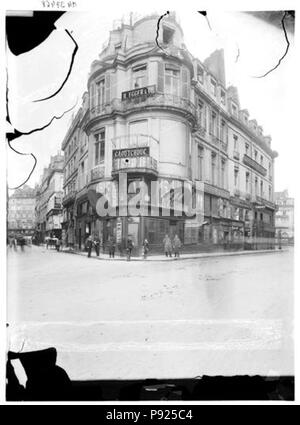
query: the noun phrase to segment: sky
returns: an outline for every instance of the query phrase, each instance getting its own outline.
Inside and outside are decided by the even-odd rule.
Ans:
[[[175,11],[183,30],[186,47],[196,57],[203,60],[218,48],[224,48],[225,56],[226,84],[238,86],[241,108],[249,109],[250,119],[255,118],[264,130],[264,134],[272,136],[272,147],[279,155],[275,162],[275,191],[289,189],[290,195],[295,195],[297,182],[295,176],[297,156],[291,154],[295,141],[296,128],[295,109],[288,106],[294,103],[295,59],[293,33],[287,32],[290,44],[288,53],[278,68],[263,78],[256,78],[275,66],[286,49],[286,41],[278,18],[278,26],[271,25],[248,14],[237,12],[225,12],[217,8],[208,13],[208,20],[196,11],[185,8]],[[44,167],[49,164],[50,156],[58,152],[71,121],[72,116],[80,106],[82,96],[86,88],[88,74],[92,61],[97,59],[103,44],[107,40],[115,20],[128,19],[129,11],[107,7],[101,12],[69,12],[61,17],[56,23],[57,30],[53,32],[45,42],[28,53],[15,57],[9,51],[7,55],[10,115],[15,128],[26,131],[45,125],[54,115],[59,116],[71,109],[59,120],[55,119],[49,127],[42,131],[14,140],[11,145],[17,150],[28,153],[33,152],[37,159],[37,165],[28,183],[31,187],[38,183]],[[7,152],[8,162],[8,186],[13,189],[25,180],[33,165],[33,157],[16,155],[9,148]],[[65,28],[71,33],[79,46],[70,78],[61,92],[49,101],[37,102],[32,101],[45,97],[59,86],[67,72],[74,45],[70,37],[66,33]],[[155,12],[163,14],[164,10],[152,9],[143,7],[141,11],[135,12],[136,17]]]

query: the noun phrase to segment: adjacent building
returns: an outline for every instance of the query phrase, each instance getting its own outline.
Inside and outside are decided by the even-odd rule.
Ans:
[[[63,186],[63,175],[64,159],[62,154],[58,153],[57,155],[51,156],[50,164],[44,170],[37,188],[36,197],[36,207],[35,211],[36,215],[36,239],[39,243],[44,242],[46,236],[48,236],[61,238],[62,234],[62,208]]]
[[[12,235],[16,236],[21,234],[25,236],[33,236],[35,229],[35,217],[36,195],[36,190],[32,188],[27,185],[25,185],[15,191],[8,199],[8,215],[7,219],[8,227],[8,235]]]
[[[203,62],[191,55],[184,44],[182,30],[173,13],[162,19],[157,43],[157,15],[148,16],[130,24],[122,24],[110,33],[109,41],[91,67],[81,108],[75,116],[62,144],[65,158],[64,171],[64,233],[67,243],[81,249],[89,234],[98,235],[105,244],[112,235],[120,246],[130,237],[139,251],[145,237],[149,241],[152,252],[161,250],[163,237],[168,234],[172,237],[177,233],[187,249],[200,250],[236,248],[273,248],[275,232],[274,173],[274,160],[278,154],[271,147],[271,137],[263,134],[263,129],[240,104],[237,87],[226,86],[223,50],[217,50]],[[152,204],[151,182],[156,181],[161,185],[189,182],[192,186],[201,181],[203,189],[203,219],[200,223],[196,217],[179,216],[172,201],[169,215],[165,217],[161,207],[155,217],[143,213],[136,216],[126,216],[117,208],[116,216],[99,217],[95,205],[100,196],[118,197],[107,189],[114,182],[118,185],[121,172],[127,176],[127,195],[129,200],[140,192],[142,183],[149,187],[147,198]],[[180,202],[186,202],[183,195]]]
[[[278,242],[280,241],[294,244],[294,198],[290,197],[287,190],[285,190],[281,192],[274,192],[275,200],[277,208],[275,219],[276,234],[276,238]]]

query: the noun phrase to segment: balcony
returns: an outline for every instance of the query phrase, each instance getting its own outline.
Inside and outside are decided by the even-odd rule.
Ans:
[[[100,164],[91,169],[90,174],[90,181],[93,181],[98,180],[104,178],[104,174],[105,168],[104,164]]]
[[[243,162],[244,164],[250,167],[259,173],[264,176],[266,176],[267,172],[267,170],[261,165],[256,161],[252,159],[252,158],[245,154],[244,153]]]
[[[112,141],[113,150],[112,155],[112,175],[116,174],[122,171],[126,172],[151,174],[156,176],[158,173],[158,160],[159,150],[158,141],[152,136],[141,134],[132,134],[134,135],[115,137]]]
[[[210,143],[214,145],[218,150],[222,150],[223,152],[227,153],[227,151],[228,145],[221,140],[216,136],[211,134],[209,139]]]
[[[189,100],[172,94],[164,93],[158,93],[156,90],[156,86],[149,86],[125,92],[122,93],[123,100],[115,98],[109,104],[94,106],[90,111],[90,120],[115,113],[122,115],[135,110],[140,111],[141,108],[154,109],[161,108],[177,112],[194,122],[196,121],[196,106]]]
[[[74,190],[72,191],[71,191],[63,197],[63,198],[62,202],[64,206],[71,202],[75,199],[76,193],[76,191]]]

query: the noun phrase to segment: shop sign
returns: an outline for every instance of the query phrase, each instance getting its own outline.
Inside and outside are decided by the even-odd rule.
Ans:
[[[116,226],[116,242],[119,243],[121,242],[122,238],[122,223],[121,221],[117,221]]]
[[[127,100],[134,99],[143,96],[149,96],[155,93],[155,85],[151,86],[134,89],[129,91],[122,92],[122,101]]]
[[[141,148],[121,149],[114,149],[113,152],[113,159],[133,158],[142,157],[146,157],[150,155],[150,148],[148,147],[139,147]]]

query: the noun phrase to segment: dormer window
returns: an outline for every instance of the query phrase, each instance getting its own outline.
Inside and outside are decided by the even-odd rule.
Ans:
[[[163,43],[166,44],[171,44],[173,40],[174,34],[175,31],[172,29],[168,27],[164,26],[163,29]]]
[[[217,85],[215,81],[214,79],[213,81],[212,77],[210,80],[211,84],[211,92],[215,97],[217,94]]]
[[[116,45],[115,43],[115,51],[116,53],[121,50],[122,43],[121,45],[121,43],[117,43]]]
[[[197,79],[202,85],[204,81],[204,71],[202,67],[198,65],[197,68]]]
[[[233,103],[231,105],[232,110],[232,114],[236,117],[238,116],[238,110],[237,106]]]

